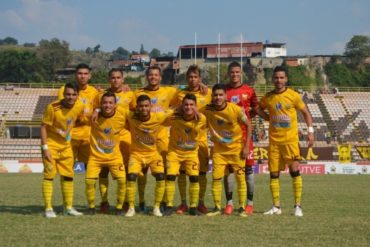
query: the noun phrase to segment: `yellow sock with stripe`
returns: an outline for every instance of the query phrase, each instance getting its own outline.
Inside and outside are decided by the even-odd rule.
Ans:
[[[221,179],[213,179],[212,184],[212,190],[213,198],[215,206],[216,207],[219,209],[221,209],[221,202],[222,184]]]
[[[117,178],[117,190],[116,195],[117,201],[116,208],[118,209],[122,209],[123,203],[125,199],[126,193],[126,178],[124,177],[120,178]]]
[[[186,188],[187,186],[186,175],[185,173],[181,173],[181,171],[178,177],[178,185],[180,196],[182,202],[186,202],[186,195],[187,197]]]
[[[134,208],[135,206],[136,187],[136,181],[128,181],[127,183],[127,187],[126,191],[127,195],[127,199],[130,208]]]
[[[190,207],[196,207],[198,203],[199,199],[199,195],[200,187],[199,182],[190,182],[189,187],[189,199]]]
[[[199,174],[199,201],[204,201],[205,194],[207,185],[207,175],[205,174]]]
[[[165,188],[167,200],[167,206],[172,207],[173,205],[174,197],[176,188],[175,181],[171,181],[167,180],[165,183]]]
[[[86,178],[85,181],[85,192],[89,208],[95,208],[95,200],[96,188],[95,190],[96,179],[90,179]]]
[[[107,202],[108,200],[108,192],[109,182],[109,178],[107,177],[99,177],[99,188],[102,202]]]
[[[159,180],[161,181],[156,181],[155,190],[155,200],[154,207],[160,207],[160,204],[163,198],[164,193],[165,189],[165,180]]]
[[[244,208],[247,194],[247,190],[245,178],[245,174],[239,174],[237,171],[235,174],[235,178],[237,183],[238,189],[237,187],[239,203],[239,209],[240,207]]]
[[[73,182],[73,178],[61,176],[61,183],[63,199],[65,208],[68,209],[72,208],[73,202],[73,197],[74,189]]]
[[[45,210],[49,210],[52,209],[52,203],[53,185],[53,180],[43,179],[42,186],[42,192],[44,201],[45,209]]]
[[[301,205],[302,187],[302,178],[299,174],[299,176],[292,177],[293,192],[294,192],[295,205]]]
[[[279,178],[271,178],[270,181],[270,188],[272,196],[273,204],[273,205],[279,207],[280,205],[280,183]]]
[[[137,180],[138,188],[139,198],[139,202],[141,203],[145,201],[145,189],[147,181],[147,174],[145,174],[142,176],[139,175]]]

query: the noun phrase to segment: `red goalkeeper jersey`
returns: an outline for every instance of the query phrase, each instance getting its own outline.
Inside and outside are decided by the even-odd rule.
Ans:
[[[250,118],[254,116],[251,116],[250,112],[252,108],[258,105],[258,101],[254,89],[245,84],[242,85],[238,87],[234,88],[233,88],[228,85],[227,86],[227,98],[229,102],[236,104],[244,109],[245,113],[248,117],[248,119],[252,119]]]

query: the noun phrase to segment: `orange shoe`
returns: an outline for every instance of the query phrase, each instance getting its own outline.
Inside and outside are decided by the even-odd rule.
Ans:
[[[203,204],[205,203],[200,203],[202,204],[199,204],[197,209],[198,209],[199,212],[203,214],[207,214],[208,212],[208,208]]]
[[[245,211],[247,215],[252,215],[254,210],[253,205],[248,205],[245,207]]]
[[[225,208],[224,209],[224,214],[227,215],[231,215],[232,214],[234,210],[233,205],[227,204]]]
[[[179,214],[183,214],[188,211],[188,206],[186,204],[182,204],[177,208],[176,213]]]

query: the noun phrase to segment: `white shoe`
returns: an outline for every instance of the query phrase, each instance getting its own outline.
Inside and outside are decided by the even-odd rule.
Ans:
[[[125,216],[128,217],[132,217],[136,214],[135,209],[136,208],[129,208],[126,213]]]
[[[265,212],[264,211],[264,215],[272,215],[277,214],[275,215],[280,215],[282,212],[281,208],[280,208],[273,206],[271,209]]]
[[[164,215],[160,212],[160,208],[158,207],[154,207],[153,210],[153,215],[158,217],[162,217]]]
[[[57,216],[55,212],[54,213],[53,209],[49,209],[44,212],[44,216],[47,218],[56,218]]]
[[[64,215],[67,216],[81,216],[84,214],[80,212],[79,213],[76,209],[72,208],[68,208],[70,209],[65,209],[64,211]]]
[[[294,215],[298,217],[302,217],[303,216],[303,212],[301,206],[297,206],[297,204],[294,209]]]

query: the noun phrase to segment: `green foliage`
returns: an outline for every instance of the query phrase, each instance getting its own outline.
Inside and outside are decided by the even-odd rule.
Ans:
[[[273,69],[271,68],[265,68],[264,71],[264,75],[266,82],[266,84],[271,84],[272,82]]]
[[[348,65],[340,63],[330,63],[325,66],[325,71],[327,75],[329,78],[330,83],[334,86],[353,86],[357,87],[359,86],[363,86],[365,87],[370,86],[370,67],[368,66],[365,67],[359,70],[353,69]]]
[[[16,83],[35,82],[45,81],[45,73],[44,68],[42,65],[42,61],[40,61],[34,52],[27,50],[18,50],[8,49],[6,50],[0,51],[0,82],[12,82]]]
[[[369,36],[359,35],[354,35],[351,39],[346,45],[344,55],[349,57],[350,59],[351,57],[351,63],[357,67],[361,65],[363,62],[365,58],[370,56],[370,38]]]
[[[215,84],[219,82],[220,83],[227,83],[228,81],[228,77],[227,73],[228,69],[228,65],[224,64],[220,64],[220,77],[218,81],[218,68],[217,66],[209,67],[206,72],[205,70],[203,81],[208,84]]]
[[[11,37],[7,37],[3,39],[0,39],[0,45],[17,45],[18,43],[18,42],[15,38]]]
[[[140,86],[142,85],[142,82],[143,76],[136,77],[126,76],[125,79],[125,84],[133,85],[134,84]]]
[[[150,57],[153,58],[160,57],[161,55],[161,53],[159,49],[155,48],[153,48],[151,52],[149,54]]]
[[[148,52],[144,49],[144,45],[142,44],[141,43],[140,50],[140,54],[148,54]]]
[[[316,84],[316,80],[308,75],[306,66],[301,66],[293,67],[287,66],[288,73],[289,79],[289,85],[292,86],[307,86],[314,85]]]
[[[130,54],[130,52],[122,47],[118,47],[117,49],[112,52],[112,54],[111,59],[114,60],[124,60],[129,58]]]
[[[92,84],[104,84],[108,82],[108,70],[104,70],[104,69],[102,70],[92,71],[92,76],[90,82]]]

